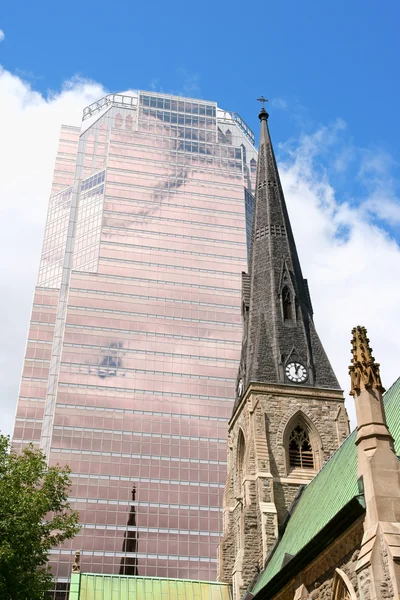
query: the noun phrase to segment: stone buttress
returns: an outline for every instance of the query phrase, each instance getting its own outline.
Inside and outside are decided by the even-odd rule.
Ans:
[[[394,451],[393,437],[388,430],[382,398],[383,388],[380,377],[379,366],[372,355],[365,327],[359,326],[353,329],[353,356],[350,371],[352,386],[350,393],[354,396],[357,420],[358,474],[361,488],[365,496],[366,512],[364,523],[364,534],[356,568],[361,600],[372,600],[384,598],[400,599],[400,469],[399,460]]]

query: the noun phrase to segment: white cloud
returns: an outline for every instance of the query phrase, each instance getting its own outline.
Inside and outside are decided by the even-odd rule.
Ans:
[[[0,238],[1,263],[0,328],[3,343],[0,350],[0,383],[1,387],[0,408],[1,419],[0,428],[2,432],[11,432],[14,417],[16,400],[31,307],[32,295],[36,279],[48,201],[60,128],[62,123],[80,125],[82,108],[105,94],[104,89],[99,84],[79,79],[75,79],[66,83],[60,92],[51,92],[44,96],[32,90],[29,84],[0,67],[0,129],[1,133],[0,160],[2,174],[0,178],[0,204],[2,224],[2,234]]]
[[[0,42],[2,42],[5,38],[5,34],[3,30],[1,28],[0,31]]]
[[[377,218],[382,219],[382,215],[395,216],[400,209],[400,201],[392,194],[389,199],[380,178],[371,189],[371,195],[361,200],[355,198],[353,203],[340,203],[334,189],[327,176],[317,167],[320,154],[330,149],[344,129],[343,122],[330,127],[320,128],[314,135],[304,136],[286,160],[279,166],[304,275],[308,279],[314,307],[316,326],[347,397],[349,388],[350,340],[352,326],[363,325],[367,327],[375,357],[380,362],[383,382],[388,388],[400,374],[398,359],[398,341],[400,337],[400,322],[398,318],[400,247],[378,223]],[[386,174],[391,158],[387,157],[385,169],[382,156],[377,156],[376,161],[368,165],[375,173]],[[355,425],[353,399],[349,399],[346,406]]]
[[[360,168],[359,176],[372,180],[367,196],[353,206],[339,201],[327,174],[320,170],[320,157],[334,148],[337,156],[337,146],[345,132],[345,124],[339,120],[334,126],[321,128],[312,135],[284,147],[286,159],[280,166],[282,178],[305,277],[309,279],[317,328],[345,391],[349,389],[347,369],[350,359],[350,331],[355,324],[367,326],[376,358],[381,362],[383,382],[388,386],[399,374],[396,345],[400,335],[400,323],[398,319],[398,277],[400,258],[400,248],[376,223],[383,215],[398,211],[400,205],[393,191],[383,187],[391,157],[365,155],[365,161]],[[44,96],[32,90],[26,82],[4,70],[0,70],[0,129],[1,133],[0,158],[2,173],[0,180],[0,197],[3,228],[0,245],[3,258],[0,282],[0,329],[3,341],[0,351],[1,415],[1,431],[11,432],[31,306],[31,300],[36,278],[59,131],[61,123],[79,124],[83,107],[107,93],[99,84],[78,79],[66,83],[61,91]],[[352,400],[348,411],[354,415]]]
[[[279,97],[275,97],[271,99],[270,103],[271,107],[286,111],[289,107],[287,100],[284,98]]]

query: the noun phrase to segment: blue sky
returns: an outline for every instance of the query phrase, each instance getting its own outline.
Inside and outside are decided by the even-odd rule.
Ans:
[[[0,349],[0,408],[6,416],[4,430],[11,430],[42,237],[60,122],[79,125],[81,108],[110,91],[149,89],[218,101],[222,108],[238,112],[258,135],[257,99],[262,93],[269,99],[270,125],[304,273],[309,278],[317,326],[344,389],[348,388],[349,336],[352,325],[366,324],[387,385],[400,374],[397,361],[400,324],[398,313],[400,250],[400,159],[398,115],[399,110],[400,2],[393,0],[382,2],[367,0],[243,2],[214,1],[128,2],[64,2],[3,0],[0,9],[0,198],[5,227],[0,238],[0,253],[8,259],[1,265],[0,292],[0,330],[8,343]]]
[[[16,3],[12,0],[3,0],[0,25],[6,36],[0,47],[0,61],[3,67],[31,82],[32,86],[43,93],[60,89],[63,82],[77,75],[99,82],[110,92],[133,88],[178,92],[217,101],[223,107],[240,113],[253,128],[258,129],[255,100],[261,93],[270,99],[275,145],[340,117],[349,127],[341,142],[349,148],[372,149],[377,147],[391,156],[390,172],[394,179],[400,179],[400,153],[396,126],[400,85],[398,74],[400,4],[393,0],[384,3],[368,0],[324,2],[319,1],[215,2],[205,0],[201,3],[173,0],[169,2],[81,2],[55,3],[47,1]],[[357,177],[358,157],[349,152],[349,160],[355,176],[344,182],[337,172],[337,184],[344,195],[366,193]],[[328,159],[324,167],[331,169]]]
[[[228,109],[237,110],[253,127],[256,122],[254,101],[262,92],[266,97],[283,99],[296,114],[274,114],[278,138],[287,139],[298,126],[329,121],[339,116],[351,125],[351,133],[361,147],[376,142],[394,155],[399,152],[394,121],[397,117],[399,91],[398,62],[400,51],[398,30],[400,4],[394,0],[382,2],[367,0],[306,1],[220,2],[205,0],[199,3],[180,0],[144,2],[84,2],[73,0],[64,3],[39,0],[35,2],[3,0],[0,15],[0,28],[7,34],[0,50],[1,63],[6,68],[30,78],[35,88],[42,90],[58,89],[63,81],[77,74],[101,82],[110,92],[132,87],[148,89],[153,85],[166,91],[182,91],[217,101]]]

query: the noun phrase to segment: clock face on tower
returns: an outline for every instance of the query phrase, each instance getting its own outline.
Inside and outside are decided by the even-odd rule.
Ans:
[[[295,383],[301,383],[306,381],[308,376],[306,367],[300,363],[296,362],[289,362],[286,366],[285,372],[287,378],[291,381]]]

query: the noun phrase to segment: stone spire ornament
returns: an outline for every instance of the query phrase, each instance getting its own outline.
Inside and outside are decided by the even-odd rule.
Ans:
[[[352,347],[352,364],[349,368],[349,372],[351,379],[351,388],[350,395],[355,396],[356,393],[369,388],[377,390],[382,393],[386,390],[382,385],[380,375],[379,365],[375,360],[372,354],[372,350],[369,345],[369,341],[366,328],[361,326],[356,326],[352,331],[353,336],[351,341]]]
[[[354,397],[357,419],[358,431],[356,443],[359,444],[362,439],[377,436],[381,439],[386,438],[393,447],[392,437],[388,431],[382,398],[382,394],[385,390],[381,381],[379,366],[374,357],[370,346],[366,328],[362,326],[357,326],[352,329],[352,357],[349,372],[351,380],[351,387],[350,394]]]
[[[399,461],[395,453],[393,439],[387,425],[382,395],[384,389],[380,378],[379,365],[373,356],[365,327],[358,326],[352,329],[352,363],[349,368],[351,380],[351,394],[354,398],[357,422],[358,476],[362,483],[366,509],[364,524],[364,534],[356,567],[361,600],[377,600],[383,598],[400,599],[400,571],[399,567],[400,555],[400,470]]]

